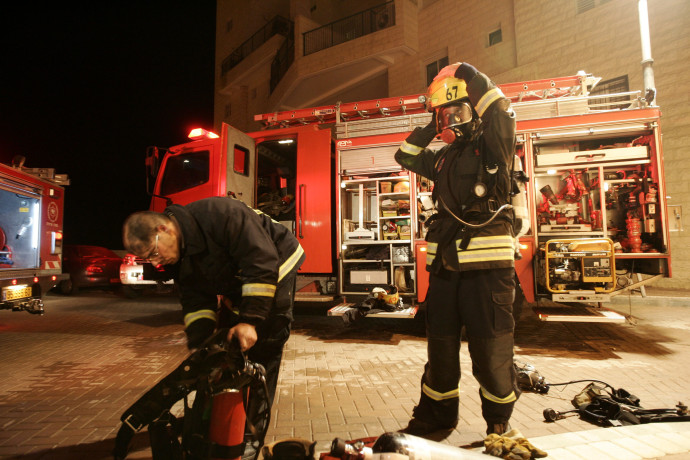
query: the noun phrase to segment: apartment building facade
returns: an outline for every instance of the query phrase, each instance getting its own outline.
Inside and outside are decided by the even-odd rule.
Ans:
[[[601,84],[621,91],[644,90],[638,0],[231,0],[217,0],[216,75],[214,117],[216,130],[223,121],[248,132],[261,129],[253,118],[255,114],[363,100],[423,93],[437,71],[449,62],[468,61],[500,83],[573,75],[582,70],[602,78]],[[690,213],[690,117],[685,113],[690,101],[690,3],[686,0],[647,0],[657,104],[661,107],[665,166],[671,236],[673,278],[658,281],[658,287],[685,287],[690,279],[690,237],[685,229],[690,228],[682,209]]]

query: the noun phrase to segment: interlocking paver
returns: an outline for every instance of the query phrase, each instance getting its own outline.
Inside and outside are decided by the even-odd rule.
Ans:
[[[121,413],[149,388],[187,357],[180,310],[174,297],[152,296],[132,301],[107,292],[93,292],[76,297],[46,296],[46,317],[36,317],[20,313],[0,312],[0,346],[7,351],[0,366],[0,458],[51,459],[108,458]],[[298,309],[292,335],[286,346],[267,442],[295,436],[317,441],[317,451],[327,451],[334,437],[351,438],[376,436],[405,426],[419,397],[419,382],[426,358],[424,327],[418,320],[367,320],[347,329],[338,318],[326,317],[325,310],[309,306]],[[672,407],[679,401],[690,402],[690,308],[690,302],[657,302],[653,297],[620,309],[635,316],[626,324],[539,323],[527,310],[517,329],[516,352],[519,360],[532,364],[551,384],[581,379],[598,379],[636,394],[645,408]],[[536,444],[547,449],[552,459],[583,458],[583,453],[624,459],[626,450],[638,457],[654,458],[667,452],[676,458],[690,451],[690,423],[640,425],[621,429],[597,427],[573,415],[553,423],[544,423],[542,412],[547,406],[559,411],[572,410],[571,400],[587,383],[551,387],[548,394],[522,393],[511,422]],[[443,443],[460,446],[483,439],[484,423],[465,342],[460,355],[462,371],[459,425]],[[139,434],[129,459],[150,459],[146,432]]]

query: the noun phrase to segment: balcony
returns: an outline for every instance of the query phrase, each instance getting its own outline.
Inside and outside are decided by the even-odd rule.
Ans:
[[[406,0],[387,1],[369,9],[316,28],[312,22],[301,16],[295,19],[297,53],[293,64],[272,92],[268,105],[271,110],[284,110],[360,100],[374,99],[388,96],[388,69],[416,52],[418,46],[417,35],[417,7]]]
[[[389,95],[388,70],[417,52],[417,6],[407,0],[392,0],[333,22],[324,26],[303,15],[297,15],[285,28],[292,27],[293,33],[270,35],[275,29],[267,25],[258,36],[247,41],[251,43],[238,48],[223,63],[219,93],[226,95],[239,95],[245,88],[259,88],[258,95],[262,95],[262,87],[267,89],[267,99],[259,97],[248,105],[246,109],[249,115],[276,110],[284,110],[385,97]]]
[[[256,50],[276,35],[281,35],[291,40],[293,39],[294,31],[294,26],[293,22],[280,16],[276,16],[268,23],[227,56],[223,61],[221,65],[221,77],[225,77],[226,74]]]
[[[395,4],[393,0],[382,4],[307,32],[303,33],[303,55],[305,56],[375,32],[395,25]]]

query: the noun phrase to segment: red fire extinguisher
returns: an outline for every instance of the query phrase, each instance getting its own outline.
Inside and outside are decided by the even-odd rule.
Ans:
[[[226,447],[228,451],[236,451],[240,453],[236,456],[230,457],[212,457],[212,460],[229,460],[240,460],[242,455],[246,418],[246,414],[243,399],[243,394],[241,390],[227,389],[213,396],[210,424],[209,429],[209,437],[210,441],[217,445]]]

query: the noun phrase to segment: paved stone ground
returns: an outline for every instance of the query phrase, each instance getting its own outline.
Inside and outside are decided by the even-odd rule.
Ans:
[[[96,291],[73,297],[47,295],[45,317],[0,311],[0,345],[4,353],[0,369],[0,459],[106,459],[109,455],[122,412],[187,356],[179,308],[173,296],[150,295],[133,301],[107,292]],[[419,380],[426,357],[423,323],[417,320],[364,319],[359,325],[345,327],[339,317],[326,317],[324,308],[299,307],[292,335],[285,349],[280,381],[267,441],[296,437],[317,441],[317,452],[326,452],[335,436],[350,439],[379,435],[405,426],[419,394]],[[637,395],[645,408],[673,407],[678,401],[690,402],[690,311],[683,299],[669,302],[648,299],[618,299],[612,308],[630,317],[626,324],[566,323],[542,323],[527,309],[517,327],[516,350],[518,360],[534,365],[550,384],[588,378],[601,380]],[[548,394],[524,393],[517,403],[512,425],[530,439],[561,440],[549,436],[590,431],[593,436],[605,430],[572,416],[551,424],[544,422],[542,412],[545,407],[561,411],[572,409],[570,401],[587,383],[552,387]],[[484,424],[480,415],[477,383],[471,375],[469,355],[464,345],[460,357],[464,373],[461,385],[461,419],[457,428],[443,443],[460,446],[483,439]],[[151,459],[146,432],[138,434],[130,459]],[[685,458],[685,450],[679,447],[672,458]]]

